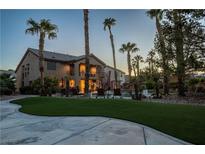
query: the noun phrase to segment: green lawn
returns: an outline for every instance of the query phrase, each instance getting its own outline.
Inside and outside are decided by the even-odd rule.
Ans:
[[[131,100],[123,100],[101,99],[69,99],[63,98],[41,97],[35,97],[31,98],[26,98],[12,102],[23,106],[20,109],[21,112],[37,115],[56,116],[63,116],[67,115],[74,116],[101,116],[117,118],[127,120],[134,122],[143,124],[151,127],[173,136],[195,144],[205,144],[205,107],[203,106],[180,105],[168,104],[152,103],[138,102]]]

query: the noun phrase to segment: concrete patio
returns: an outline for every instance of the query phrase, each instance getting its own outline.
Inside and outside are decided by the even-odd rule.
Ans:
[[[69,144],[93,144],[102,145],[106,144],[111,145],[177,145],[190,144],[188,143],[143,125],[127,121],[116,119],[104,117],[55,117],[37,116],[25,114],[18,111],[21,106],[9,103],[10,100],[5,100],[0,102],[0,112],[1,116],[0,123],[0,144],[7,144],[11,145],[15,144],[28,144],[35,145],[44,144],[49,145],[58,144],[62,145]]]

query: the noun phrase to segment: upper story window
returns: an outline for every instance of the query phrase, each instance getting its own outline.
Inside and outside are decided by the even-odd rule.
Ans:
[[[79,67],[79,74],[80,76],[84,76],[86,71],[86,69],[85,64],[80,64]]]
[[[91,66],[90,69],[90,75],[91,77],[95,77],[96,75],[97,69],[96,71],[96,66]]]
[[[74,64],[70,64],[70,75],[73,76],[74,74],[75,69],[74,71],[75,64],[74,66]]]
[[[27,64],[26,67],[26,72],[28,76],[29,74],[30,68],[30,64]]]
[[[49,62],[48,60],[47,65],[47,70],[56,70],[56,63],[54,62]]]

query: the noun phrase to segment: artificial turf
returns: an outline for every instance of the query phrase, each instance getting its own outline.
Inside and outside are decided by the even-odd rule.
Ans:
[[[26,113],[35,115],[50,116],[102,116],[128,120],[133,122],[140,123],[181,139],[194,144],[205,144],[205,106],[187,105],[169,104],[153,103],[139,102],[132,100],[114,99],[74,99],[47,97],[33,97],[12,101],[15,103],[21,105],[20,111]]]

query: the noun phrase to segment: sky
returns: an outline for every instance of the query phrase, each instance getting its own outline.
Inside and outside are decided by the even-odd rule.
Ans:
[[[74,55],[83,55],[85,51],[84,48],[83,10],[50,10],[0,10],[0,21],[1,19],[0,28],[0,61],[0,69],[16,69],[16,67],[25,53],[27,48],[38,48],[38,42],[39,36],[25,35],[25,29],[27,28],[26,21],[27,19],[32,18],[37,21],[44,18],[49,20],[58,26],[59,31],[57,34],[57,39],[51,40],[45,39],[45,50],[46,50]],[[116,19],[116,25],[112,27],[112,31],[116,50],[116,60],[117,68],[122,70],[127,73],[127,63],[126,54],[118,52],[123,42],[124,43],[131,42],[136,43],[140,50],[137,54],[132,54],[132,57],[138,54],[145,57],[150,49],[153,47],[153,42],[156,31],[154,20],[151,20],[146,14],[146,10],[90,10],[89,15],[89,30],[90,48],[90,52],[94,54],[107,64],[113,67],[112,52],[108,31],[104,31],[103,26],[103,22],[105,18],[111,17]]]

